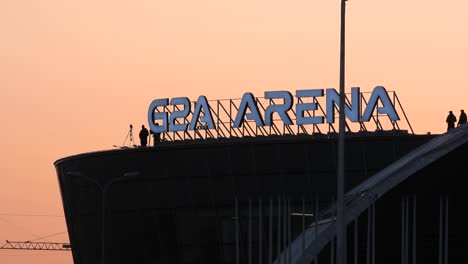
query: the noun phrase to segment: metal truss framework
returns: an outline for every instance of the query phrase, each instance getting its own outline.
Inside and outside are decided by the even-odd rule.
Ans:
[[[19,250],[44,250],[65,251],[71,251],[71,247],[69,243],[64,243],[46,242],[42,242],[20,241],[12,241],[6,240],[6,242],[2,247],[1,245],[0,249]]]
[[[194,130],[162,133],[162,141],[190,140],[199,139],[234,138],[261,136],[280,135],[307,135],[333,133],[337,133],[337,124],[331,123],[303,125],[297,125],[295,118],[292,118],[293,125],[284,125],[281,119],[277,118],[273,118],[272,126],[256,126],[255,121],[249,120],[245,120],[239,128],[234,128],[235,115],[239,110],[241,99],[223,99],[219,100],[209,100],[209,105],[216,129],[209,129],[206,124],[201,123],[198,121]],[[391,120],[385,115],[380,115],[374,110],[370,122],[366,122],[350,123],[348,119],[345,121],[346,131],[351,132],[395,130],[405,130],[413,134],[413,129],[397,95],[395,91],[389,91],[388,94],[396,110],[402,117],[400,121],[395,121]],[[308,101],[299,98],[296,103],[316,103],[317,110],[306,112],[306,117],[322,116],[327,117],[327,111],[324,107],[324,103],[315,98]],[[268,105],[282,104],[281,99],[266,99],[263,97],[257,97],[256,102],[260,112],[263,116]],[[371,92],[365,92],[360,94],[360,114],[368,104]],[[160,113],[165,112],[171,112],[184,110],[176,105],[156,108],[155,111]],[[191,112],[186,118],[175,119],[176,124],[190,123],[193,112]],[[338,106],[334,105],[333,110],[336,120],[338,116]],[[290,109],[294,117],[296,116],[295,109]],[[346,103],[351,106],[351,102],[346,97]],[[196,103],[192,101],[192,106]]]

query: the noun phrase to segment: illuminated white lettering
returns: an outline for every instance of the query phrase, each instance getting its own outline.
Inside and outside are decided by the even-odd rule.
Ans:
[[[345,116],[352,122],[359,122],[360,98],[360,87],[352,87],[351,90],[351,108],[345,101]],[[326,109],[327,123],[334,123],[335,119],[335,105],[339,104],[339,94],[335,89],[331,88],[332,89],[327,89],[326,96]]]
[[[278,114],[285,125],[291,125],[292,121],[287,112],[291,109],[293,102],[293,98],[291,94],[287,91],[268,91],[263,95],[267,99],[276,99],[283,98],[283,104],[272,104],[267,107],[265,111],[265,126],[272,126],[272,117],[274,112],[278,113]]]
[[[257,103],[252,93],[245,93],[242,98],[239,109],[238,113],[237,113],[233,127],[236,128],[240,127],[243,124],[244,120],[244,115],[246,119],[255,121],[256,126],[261,126],[265,125],[260,115],[257,105]],[[247,108],[251,111],[251,112],[246,114]]]
[[[199,96],[199,97],[195,105],[195,109],[191,120],[189,129],[191,130],[195,130],[195,127],[198,121],[206,123],[209,129],[214,129],[215,127],[208,102],[205,96]]]
[[[186,97],[177,97],[179,98],[174,98],[170,100],[170,105],[174,106],[174,111],[172,111],[169,120],[169,131],[173,132],[180,131],[186,131],[188,126],[185,122],[180,123],[176,123],[177,118],[184,118],[184,119],[188,116],[191,111],[191,105],[189,99]],[[178,109],[177,105],[181,105],[184,107],[180,110],[176,110]]]
[[[165,112],[155,112],[156,108],[161,107],[166,107],[168,104],[168,98],[165,98],[161,99],[157,99],[152,101],[148,110],[148,121],[151,132],[152,131],[155,133],[160,133],[167,132],[168,128],[168,113],[164,111]],[[157,125],[156,126],[157,120],[161,120],[161,124]]]
[[[325,95],[325,89],[310,89],[296,90],[295,96],[297,100],[294,107],[294,96],[289,91],[266,91],[263,97],[269,101],[267,106],[260,105],[262,113],[259,108],[259,103],[252,93],[248,92],[243,95],[239,105],[237,113],[233,113],[230,106],[229,114],[236,115],[232,127],[239,128],[247,121],[253,121],[257,127],[274,125],[273,117],[276,112],[284,125],[292,125],[294,118],[297,125],[323,124],[325,117],[328,124],[335,123],[335,111],[340,98],[338,92],[330,87],[326,92],[326,109],[319,108],[318,98]],[[155,133],[175,132],[191,130],[205,130],[216,129],[209,102],[205,96],[199,96],[193,107],[195,111],[191,112],[192,104],[188,97],[179,97],[170,99],[166,98],[152,100],[148,110],[148,121],[151,131]],[[361,105],[362,97],[359,86],[351,88],[351,103],[345,103],[345,115],[352,122],[368,122],[377,108],[377,115],[387,115],[391,121],[400,120],[395,108],[385,88],[381,86],[376,86],[373,91],[361,117]],[[220,101],[218,101],[216,116],[217,124],[223,123],[223,127],[227,122],[220,121]],[[223,112],[229,112],[223,106]],[[320,110],[322,115],[315,114]]]
[[[319,124],[323,123],[323,116],[316,116],[313,114],[310,116],[306,116],[305,113],[309,111],[313,111],[317,110],[317,104],[315,101],[315,97],[322,97],[324,93],[322,89],[311,89],[307,90],[296,90],[296,96],[299,102],[296,105],[296,122],[298,125],[313,124]],[[314,102],[310,103],[302,103],[301,100],[303,98],[307,98],[308,97],[314,98]]]
[[[378,86],[374,88],[368,104],[362,117],[362,121],[367,122],[369,121],[374,110],[377,106],[377,114],[387,114],[390,119],[394,121],[400,120],[400,119],[390,99],[386,90],[383,86]],[[383,106],[378,106],[379,99]]]

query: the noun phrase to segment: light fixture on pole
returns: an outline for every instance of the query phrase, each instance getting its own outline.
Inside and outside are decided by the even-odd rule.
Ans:
[[[339,126],[338,149],[338,162],[337,185],[337,220],[336,224],[337,244],[337,264],[346,264],[347,259],[346,232],[346,223],[344,217],[344,212],[345,208],[344,201],[345,183],[344,170],[345,164],[344,159],[345,145],[344,141],[345,135],[345,72],[345,20],[346,0],[341,0],[341,19],[340,42],[340,79],[339,88],[340,92],[339,105]]]
[[[107,208],[107,203],[106,201],[107,197],[107,193],[110,188],[114,183],[119,182],[126,180],[130,177],[138,176],[140,174],[138,171],[128,172],[123,173],[122,176],[117,177],[112,179],[104,184],[100,183],[99,181],[80,172],[70,171],[65,174],[70,177],[75,177],[86,180],[88,182],[93,184],[98,187],[100,191],[101,199],[101,216],[100,220],[101,236],[101,263],[106,264],[106,243],[105,245],[106,239],[105,226],[106,222],[105,219]]]

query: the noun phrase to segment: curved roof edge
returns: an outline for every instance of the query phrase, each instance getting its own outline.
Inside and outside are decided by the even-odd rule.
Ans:
[[[145,147],[133,146],[116,146],[112,149],[105,149],[70,155],[56,160],[53,164],[56,166],[62,162],[68,160],[92,156],[97,156],[105,154],[113,154],[125,152],[150,151],[158,150],[158,149],[195,147],[210,147],[217,144],[219,146],[228,144],[249,143],[255,142],[260,143],[270,143],[273,141],[276,143],[284,142],[285,143],[298,140],[324,140],[337,139],[338,135],[337,133],[329,133],[325,134],[317,133],[311,135],[307,134],[289,135],[277,135],[248,137],[239,137],[208,139],[180,140],[172,141],[162,141],[156,146]],[[423,135],[409,134],[406,132],[397,130],[369,132],[346,133],[346,137],[350,139],[357,139],[371,137],[393,137],[397,136],[414,137],[434,137],[437,135]]]

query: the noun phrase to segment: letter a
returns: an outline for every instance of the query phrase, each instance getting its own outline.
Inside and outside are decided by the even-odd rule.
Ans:
[[[189,129],[194,131],[198,120],[199,118],[201,123],[202,122],[203,122],[207,124],[209,129],[214,129],[215,127],[208,102],[205,96],[199,96],[199,97],[196,103],[195,108],[190,124]],[[202,111],[203,109],[204,116],[199,116]]]
[[[251,120],[255,120],[256,126],[261,126],[265,125],[259,113],[255,98],[254,97],[252,93],[248,92],[243,95],[240,105],[238,113],[237,113],[233,127],[238,128],[243,124],[244,120],[244,115],[247,119]],[[250,109],[250,113],[246,114],[246,111],[248,107]]]
[[[369,121],[374,110],[377,107],[377,114],[387,114],[390,119],[394,121],[400,120],[400,119],[396,111],[394,106],[391,101],[386,90],[383,86],[378,86],[374,88],[368,104],[362,117],[362,121],[367,122]],[[380,98],[382,106],[378,108],[377,105]]]

